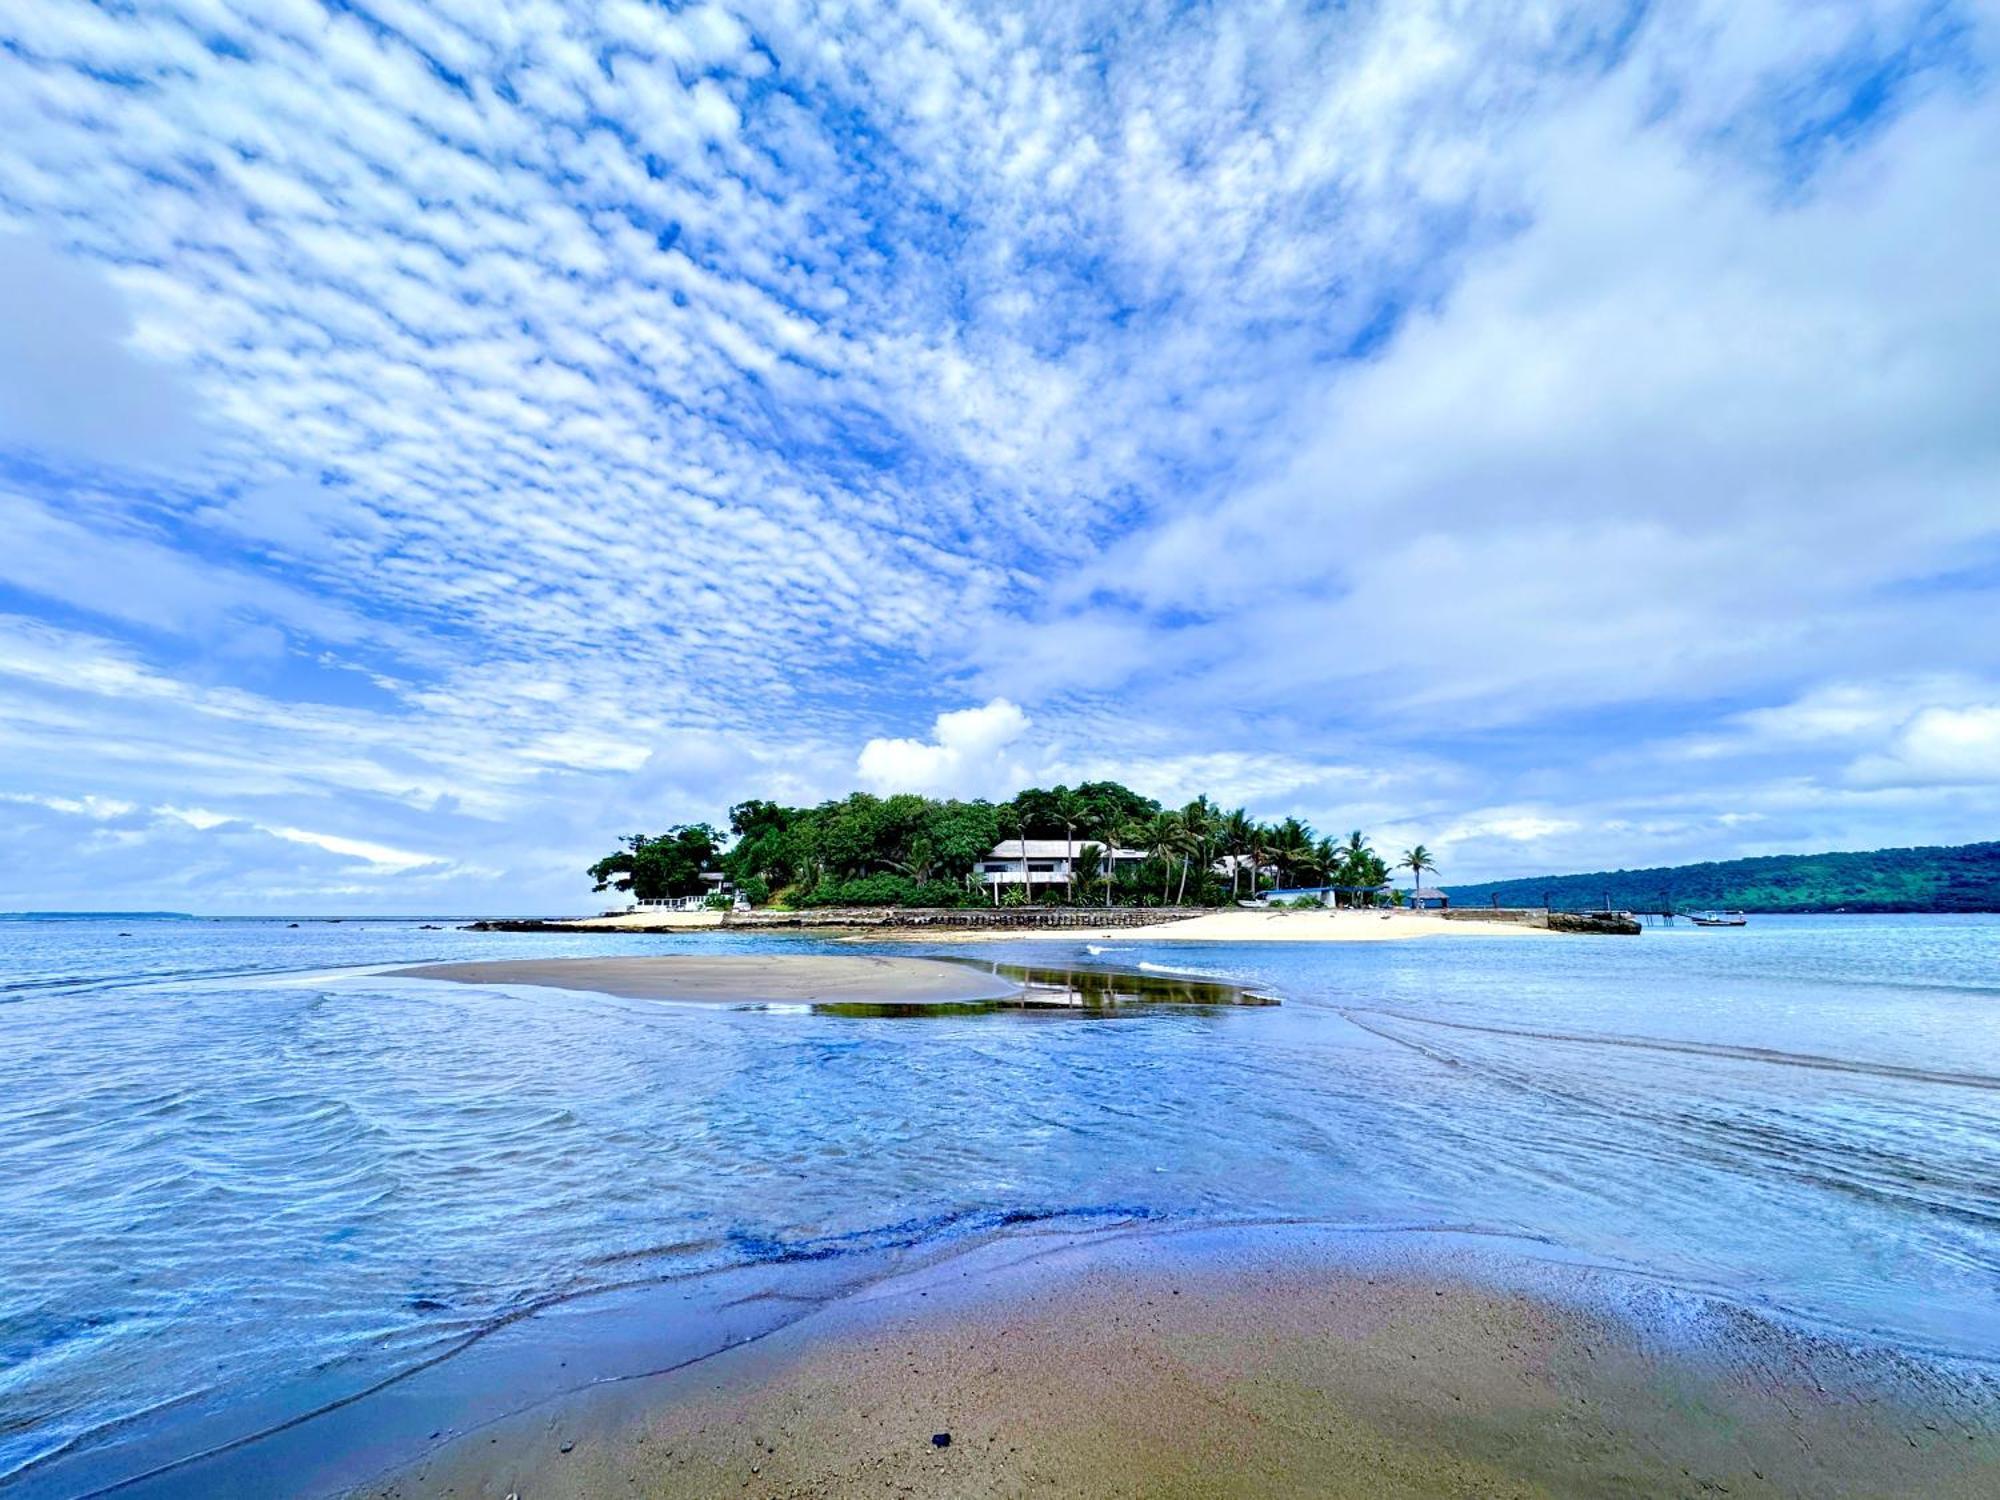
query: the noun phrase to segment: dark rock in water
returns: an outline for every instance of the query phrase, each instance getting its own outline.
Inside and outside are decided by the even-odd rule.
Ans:
[[[949,1447],[952,1441],[951,1436],[947,1431],[932,1434],[931,1441],[934,1446],[940,1448]]]
[[[560,1446],[560,1453],[567,1454],[573,1451],[575,1445],[573,1441],[565,1441]]]
[[[301,925],[297,922],[291,922],[287,924],[289,928],[296,929]]]
[[[1642,924],[1628,914],[1620,912],[1602,912],[1580,913],[1550,912],[1547,919],[1550,930],[1558,932],[1609,935],[1641,935]]]

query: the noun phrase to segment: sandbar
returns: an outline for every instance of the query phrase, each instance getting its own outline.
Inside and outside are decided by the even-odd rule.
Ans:
[[[1021,984],[980,968],[928,959],[852,955],[687,955],[522,959],[429,964],[386,971],[388,976],[484,985],[518,985],[594,992],[628,998],[732,1005],[849,1003],[954,1004],[1007,999],[1020,993]]]
[[[1448,1263],[1324,1248],[1294,1227],[1188,1236],[1147,1234],[1039,1256],[1008,1243],[826,1305],[767,1336],[673,1371],[596,1384],[443,1438],[428,1455],[354,1492],[378,1500],[447,1495],[741,1497],[987,1496],[1420,1497],[1919,1495],[1943,1500],[2000,1494],[2000,1447],[1991,1377],[1948,1372],[1789,1330],[1739,1310],[1647,1321],[1592,1302],[1456,1274]]]

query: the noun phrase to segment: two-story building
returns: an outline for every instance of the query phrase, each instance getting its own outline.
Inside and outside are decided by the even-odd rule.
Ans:
[[[1032,839],[1003,839],[974,869],[974,879],[988,887],[996,900],[1008,886],[1025,886],[1030,900],[1039,892],[1072,885],[1072,858],[1095,840]],[[1114,866],[1125,867],[1143,862],[1145,855],[1136,850],[1115,848],[1110,851]],[[1104,867],[1101,843],[1094,845],[1101,851],[1092,878],[1101,877]]]

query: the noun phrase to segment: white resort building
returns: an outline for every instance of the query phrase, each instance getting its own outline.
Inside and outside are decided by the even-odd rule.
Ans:
[[[1095,879],[1103,873],[1102,845],[1081,837],[1073,843],[1062,839],[1003,839],[974,869],[974,879],[991,889],[996,898],[1006,886],[1026,885],[1030,899],[1036,891],[1067,886],[1072,883],[1072,855],[1079,855],[1088,843],[1100,850],[1097,868],[1088,874]],[[1146,856],[1140,851],[1114,847],[1110,857],[1117,867],[1142,863]],[[1078,871],[1075,878],[1082,878],[1084,872]]]

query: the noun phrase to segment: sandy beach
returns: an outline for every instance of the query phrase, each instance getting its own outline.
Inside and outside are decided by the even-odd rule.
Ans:
[[[1186,919],[1135,927],[1067,928],[1052,930],[1048,936],[1089,941],[1246,943],[1251,942],[1365,943],[1436,939],[1513,939],[1550,937],[1548,931],[1510,923],[1447,919],[1433,914],[1404,911],[1258,910],[1233,907]],[[1019,940],[1037,935],[1031,930],[977,929],[943,932],[927,929],[906,935],[930,940]],[[891,938],[905,935],[889,929],[880,935]]]
[[[829,1004],[875,1002],[911,1005],[965,1003],[1004,999],[1019,993],[1019,983],[973,966],[911,957],[762,955],[555,958],[430,964],[387,971],[388,976],[485,985],[518,985],[598,992],[629,998],[734,1005],[757,1003]]]
[[[1429,912],[1401,910],[1261,910],[1240,908],[1218,909],[1199,916],[1138,926],[1049,928],[1048,935],[1066,939],[1165,942],[1383,942],[1432,938],[1509,939],[1550,936],[1545,930],[1504,922],[1445,918]],[[728,927],[725,912],[636,912],[576,920],[562,925],[584,930],[682,932]],[[857,934],[857,940],[919,938],[925,941],[1019,939],[1036,936],[1036,929],[955,928],[944,926],[902,929],[887,925]]]
[[[1393,1235],[1356,1250],[1354,1238],[1277,1226],[1123,1237],[1049,1251],[1009,1241],[828,1305],[767,1337],[670,1373],[603,1383],[446,1439],[428,1456],[355,1492],[375,1500],[429,1496],[654,1497],[1067,1496],[1529,1497],[1566,1495],[1987,1497],[2000,1488],[1992,1387],[1799,1335],[1738,1311],[1709,1309],[1665,1334],[1609,1310],[1608,1281],[1575,1271],[1582,1298],[1567,1300],[1454,1274],[1449,1257],[1402,1254]]]

